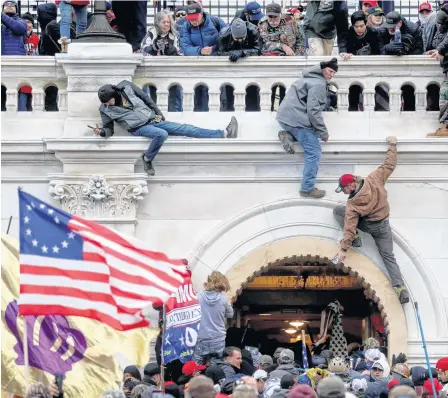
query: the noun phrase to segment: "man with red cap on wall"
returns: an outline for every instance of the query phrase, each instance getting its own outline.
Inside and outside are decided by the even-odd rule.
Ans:
[[[344,235],[340,245],[340,250],[337,256],[340,263],[344,261],[350,246],[361,247],[362,243],[357,229],[361,230],[372,235],[390,277],[392,283],[402,304],[409,302],[410,298],[405,286],[401,273],[393,252],[393,244],[392,233],[389,223],[389,215],[390,211],[385,184],[397,165],[397,137],[387,137],[388,149],[384,163],[366,178],[349,174],[342,175],[339,180],[339,185],[335,192],[343,192],[348,195],[347,206],[337,206],[333,211],[334,216],[343,229]]]
[[[443,357],[437,362],[436,367],[438,374],[438,379],[443,386],[442,392],[443,391],[447,393],[448,393],[448,357]]]

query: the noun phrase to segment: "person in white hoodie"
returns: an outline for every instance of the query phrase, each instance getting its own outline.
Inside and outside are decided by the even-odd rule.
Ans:
[[[226,330],[226,318],[233,318],[233,309],[225,292],[230,290],[229,282],[225,276],[219,272],[215,271],[209,275],[207,280],[204,284],[204,291],[199,293],[198,297],[201,308],[201,320],[199,333],[193,358],[198,364],[203,364],[205,360],[211,357],[221,357],[225,348]]]

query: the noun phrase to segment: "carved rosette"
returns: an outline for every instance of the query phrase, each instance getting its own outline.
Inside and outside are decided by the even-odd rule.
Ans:
[[[104,176],[100,175],[92,175],[86,182],[79,178],[75,180],[71,178],[67,179],[61,178],[54,179],[50,181],[50,193],[54,199],[60,202],[63,210],[76,215],[92,219],[119,218],[135,218],[139,201],[141,201],[148,192],[147,184],[145,180],[133,180],[108,182]]]

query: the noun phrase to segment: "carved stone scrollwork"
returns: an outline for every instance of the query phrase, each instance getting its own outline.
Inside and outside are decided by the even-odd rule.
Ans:
[[[103,175],[92,175],[86,183],[80,179],[66,178],[58,178],[50,181],[50,193],[54,199],[60,201],[63,209],[69,213],[89,218],[135,218],[138,204],[148,192],[146,180],[115,181],[117,183],[109,183]]]

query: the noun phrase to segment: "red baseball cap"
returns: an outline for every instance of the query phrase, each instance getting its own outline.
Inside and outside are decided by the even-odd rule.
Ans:
[[[426,2],[424,2],[420,4],[419,9],[419,14],[422,11],[426,10],[428,11],[432,11],[432,7],[430,3]]]
[[[441,372],[448,371],[448,357],[443,357],[437,362],[436,367],[438,371],[443,371]]]
[[[190,21],[190,20],[194,20],[198,19],[203,12],[202,7],[197,3],[193,3],[189,5],[188,4],[186,19]]]
[[[206,369],[206,366],[197,364],[195,361],[189,361],[185,363],[182,368],[182,373],[185,375],[192,375],[196,372]]]
[[[376,7],[379,6],[378,1],[376,0],[366,0],[362,1],[362,3],[363,7],[364,5],[369,4],[371,8],[372,7]]]
[[[351,174],[343,174],[339,179],[339,183],[338,188],[334,191],[337,193],[338,193],[342,192],[343,188],[348,185],[355,182],[354,176]]]

